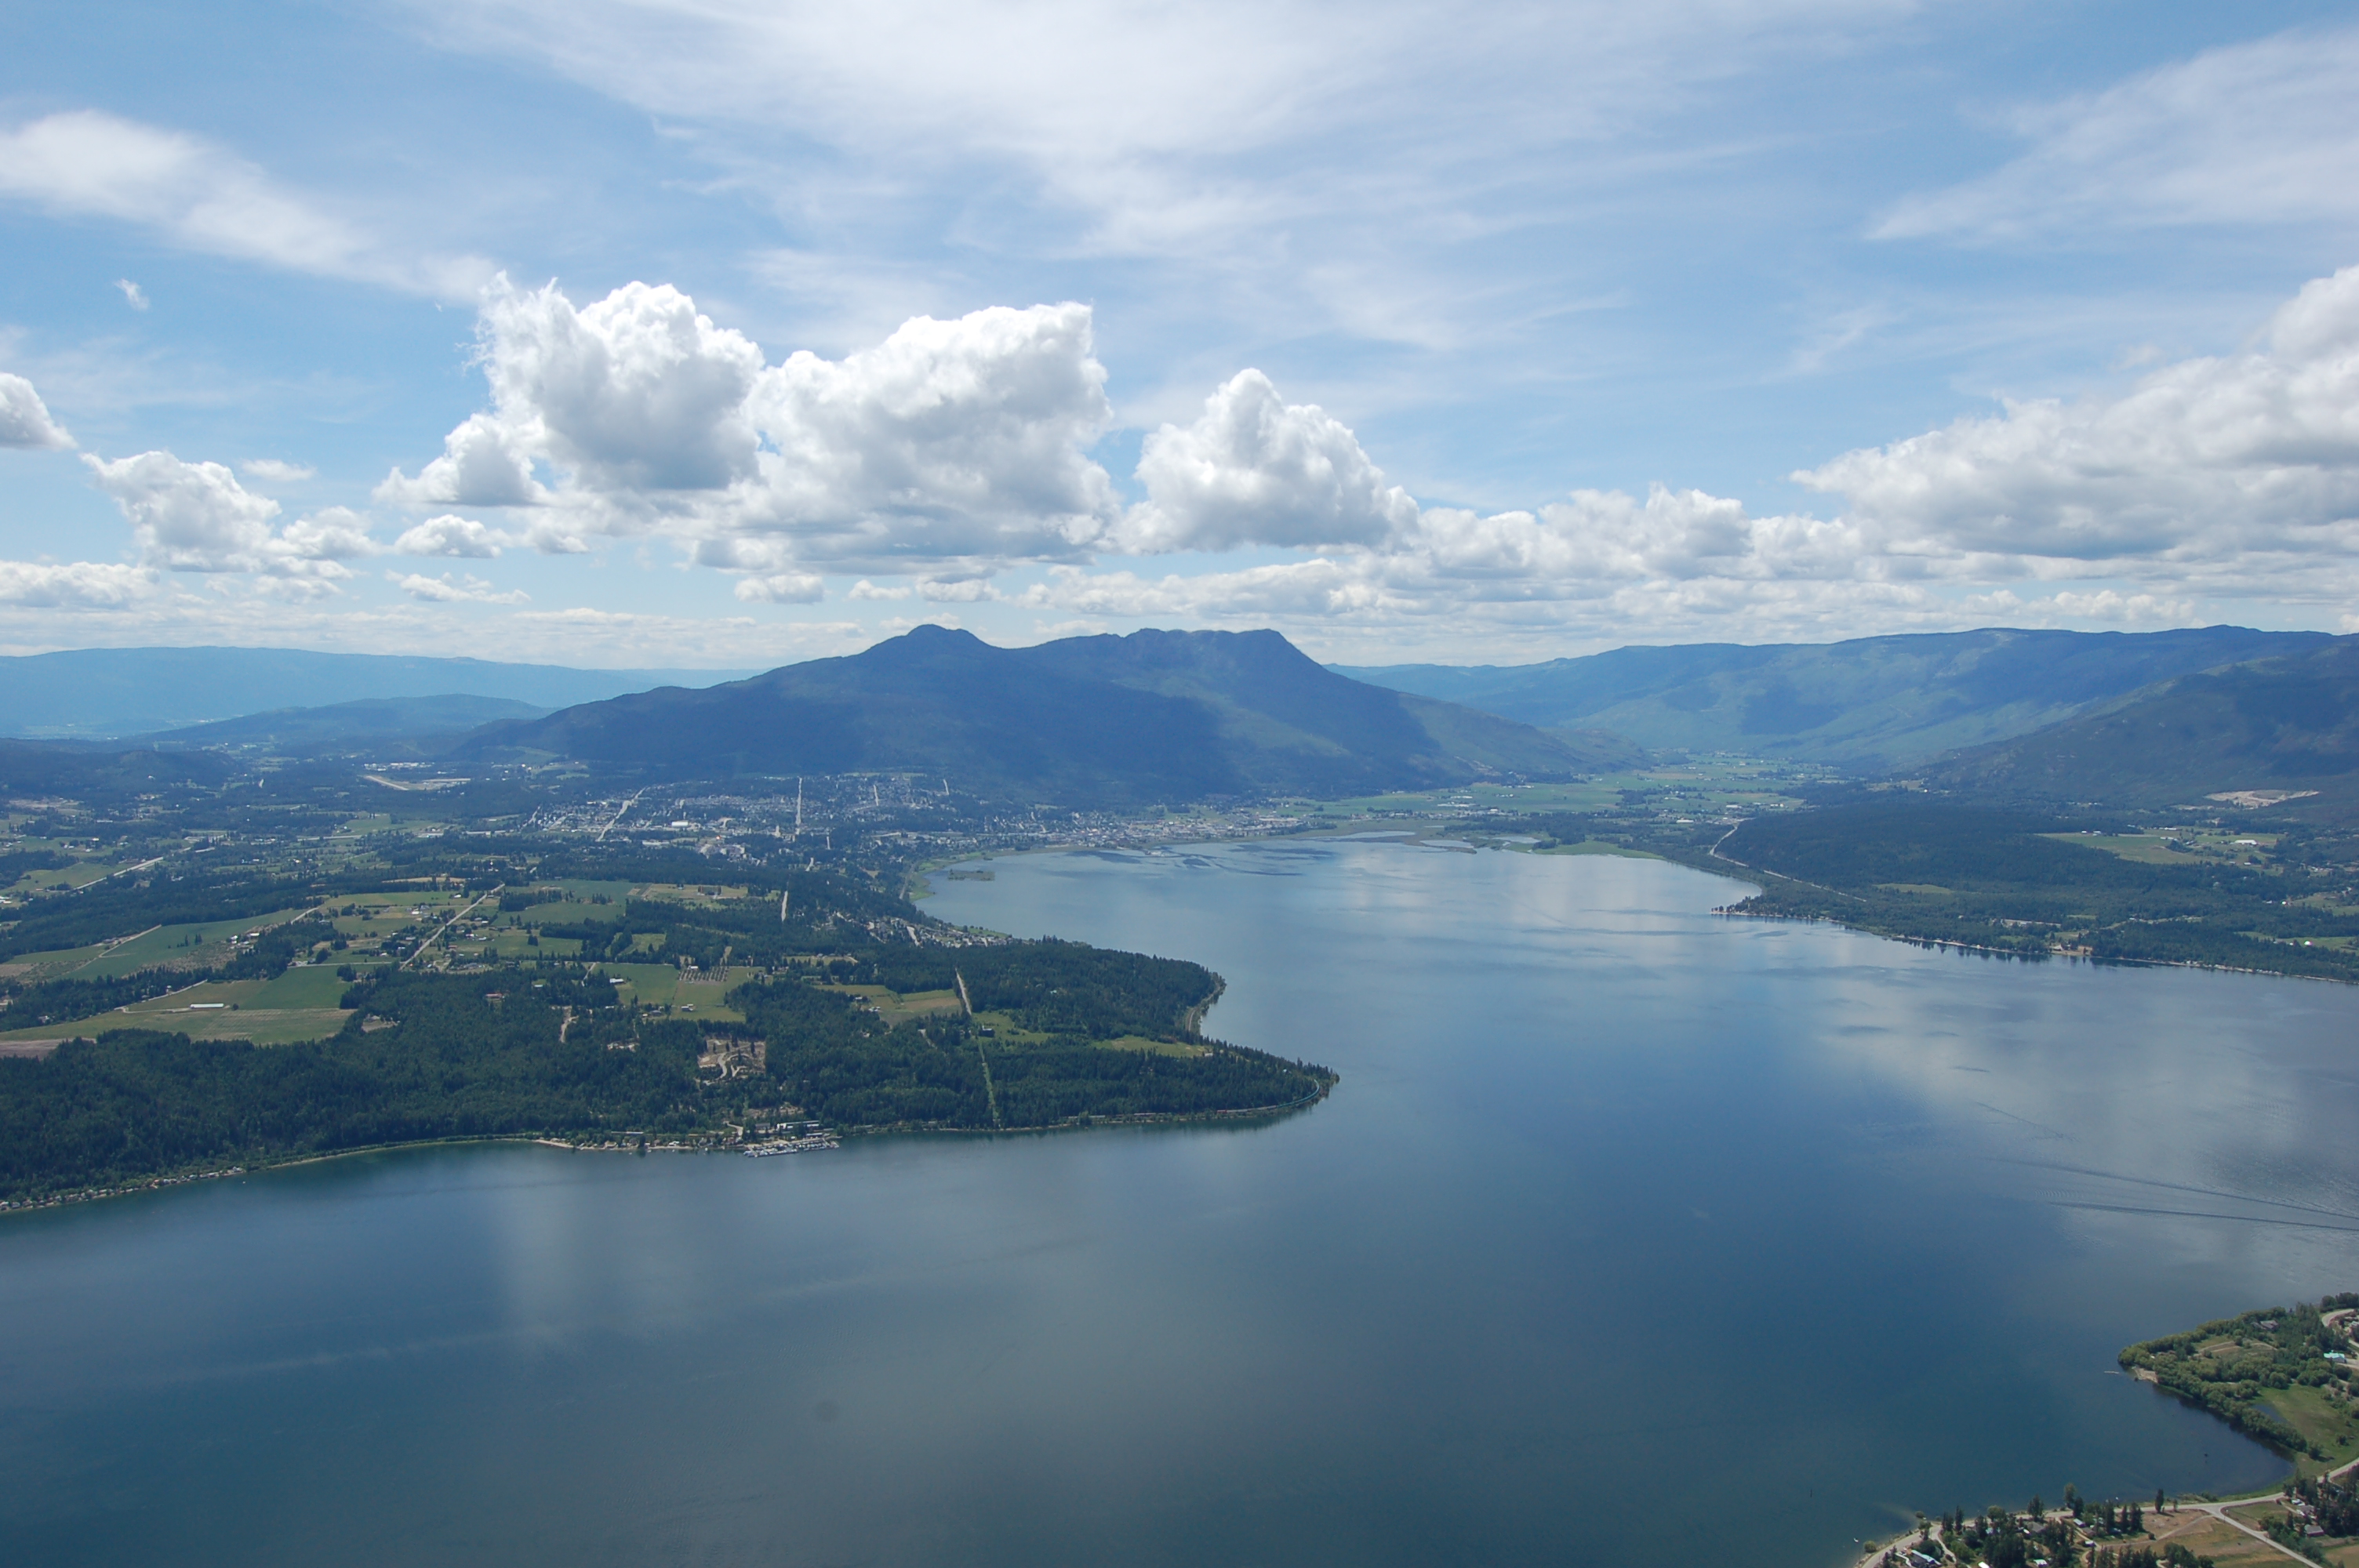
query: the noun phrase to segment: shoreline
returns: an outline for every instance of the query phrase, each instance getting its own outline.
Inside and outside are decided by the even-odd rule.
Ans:
[[[85,1188],[36,1197],[0,1199],[0,1217],[135,1196],[207,1181],[250,1176],[369,1154],[425,1148],[502,1144],[531,1144],[575,1152],[640,1153],[640,1148],[574,1143],[544,1131],[404,1140],[223,1167],[175,1172],[117,1186]],[[1341,1079],[1332,1079],[1294,1100],[1276,1105],[1212,1110],[1075,1118],[1058,1122],[1021,1128],[962,1128],[919,1123],[899,1123],[826,1130],[828,1136],[840,1140],[891,1136],[950,1138],[1036,1136],[1115,1127],[1168,1126],[1277,1118],[1306,1108],[1326,1098]],[[741,1154],[756,1145],[745,1142],[684,1142],[675,1139],[661,1142],[650,1140],[644,1152]]]
[[[2285,1495],[2286,1481],[2270,1487],[2218,1498],[2206,1494],[2172,1498],[2163,1518],[2179,1519],[2183,1512],[2217,1520],[2306,1568],[2316,1568],[2316,1563],[2230,1513],[2231,1509],[2269,1503]],[[1904,1530],[1900,1535],[1880,1544],[1864,1542],[1852,1568],[1876,1568],[1887,1554],[1898,1553],[1905,1561],[1910,1542],[1920,1538],[1916,1532]],[[2359,1474],[2359,1457],[2321,1474],[2321,1478],[2343,1482]],[[2148,1530],[2145,1538],[2147,1545],[2158,1546],[2181,1533],[2177,1530],[2159,1535]],[[2122,1552],[2136,1548],[2136,1538],[2126,1538],[2117,1543],[2101,1543],[2090,1541],[2093,1551],[2104,1544],[2116,1544]],[[1937,1521],[1929,1531],[1936,1541],[1945,1541],[1946,1532]],[[2010,1510],[2010,1517],[2020,1521],[2031,1518],[2027,1512]],[[2049,1510],[2050,1519],[2064,1511],[2060,1508]]]
[[[1740,903],[1712,907],[1708,914],[1723,918],[1830,925],[1882,940],[1915,946],[1976,954],[2037,963],[2060,959],[2104,967],[2168,968],[2349,986],[2359,985],[2359,979],[2196,961],[2122,957],[2049,950],[2026,952],[1934,936],[1900,935],[1826,915],[1791,914],[1745,910]],[[1466,828],[1371,830],[1337,827],[1173,841],[1206,845],[1247,845],[1281,838],[1413,845],[1431,837],[1463,837]],[[1707,872],[1762,891],[1760,877],[1777,875],[1729,860],[1712,864],[1658,852],[1612,846],[1554,858],[1603,857],[1659,861]],[[959,866],[1002,858],[1082,852],[1106,853],[1103,846],[1059,843],[976,853],[927,863],[912,870],[912,879],[922,887],[927,878]],[[1537,855],[1551,853],[1501,844],[1499,849]],[[1131,848],[1125,852],[1146,855],[1166,846]],[[936,891],[923,886],[925,897]]]

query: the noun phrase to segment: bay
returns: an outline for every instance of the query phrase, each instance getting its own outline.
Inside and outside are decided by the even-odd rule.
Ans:
[[[1737,885],[1661,862],[1298,840],[1148,854],[1027,856],[940,888],[928,907],[945,918],[1200,959],[1229,980],[1209,1030],[1340,1071],[1330,1099],[1277,1122],[984,1139],[889,1138],[793,1159],[594,1156],[512,1145],[375,1154],[0,1222],[0,1532],[16,1560],[71,1563],[139,1554],[176,1563],[1668,1563],[1711,1552],[1768,1564],[1830,1564],[1918,1509],[2054,1496],[2228,1490],[2281,1472],[2269,1454],[2117,1373],[2120,1345],[2252,1305],[2359,1286],[2359,992],[2256,977],[2006,962],[1710,914]]]

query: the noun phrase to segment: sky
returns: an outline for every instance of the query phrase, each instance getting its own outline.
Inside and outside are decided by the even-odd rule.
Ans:
[[[1635,643],[1805,641],[2002,624],[2134,631],[2210,623],[2359,632],[2359,5],[1765,0],[1438,6],[1384,0],[874,0],[859,7],[763,0],[344,0],[288,4],[17,0],[0,21],[0,651],[230,643],[625,666],[748,668],[852,651],[928,621],[1014,644],[1090,632],[1271,626],[1335,663],[1523,663]]]

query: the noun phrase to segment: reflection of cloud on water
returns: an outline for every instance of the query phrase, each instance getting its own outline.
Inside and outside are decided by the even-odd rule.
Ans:
[[[2047,1206],[2093,1246],[2138,1248],[2181,1265],[2222,1269],[2301,1293],[2349,1288],[2359,1249],[2359,1088],[2350,1074],[2347,1042],[2359,1037],[2359,989],[2205,973],[2049,965],[1988,968],[1896,949],[1890,966],[1831,978],[1813,1032],[1821,1053],[1849,1072],[1864,1070],[1922,1105],[1933,1127],[1916,1156],[1938,1162],[1945,1178]]]

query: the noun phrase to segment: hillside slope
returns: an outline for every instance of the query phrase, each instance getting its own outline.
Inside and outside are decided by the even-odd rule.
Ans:
[[[430,697],[369,699],[319,707],[286,708],[179,728],[139,738],[131,744],[159,751],[217,747],[299,756],[393,750],[406,755],[500,720],[534,719],[547,715],[549,708],[503,698],[446,693]]]
[[[1824,644],[1627,647],[1599,654],[1525,666],[1338,668],[1355,678],[1473,707],[1544,728],[1587,727],[1614,731],[1647,748],[1742,752],[1868,770],[1906,767],[1949,751],[2029,733],[2161,680],[2235,662],[2309,651],[2331,641],[2324,633],[2288,633],[2218,627],[2138,634],[1994,629],[1958,633],[1900,635]]]
[[[739,671],[596,670],[455,658],[325,653],[296,649],[227,647],[78,649],[0,658],[0,736],[98,739],[144,735],[192,724],[298,708],[314,708],[368,699],[425,698],[455,694],[510,700],[549,709],[669,684],[699,686],[740,676]]]
[[[2039,733],[1961,752],[1927,768],[1929,784],[1988,796],[2167,807],[2236,792],[2278,795],[2315,792],[2294,807],[2307,815],[2345,816],[2359,811],[2359,636],[2328,639],[2326,645],[2301,654],[2265,659],[2167,680]]]
[[[1072,805],[1127,805],[1277,793],[1332,795],[1461,783],[1485,776],[1564,777],[1594,770],[1598,754],[1511,721],[1357,683],[1320,667],[1276,633],[1171,633],[1077,638],[1021,649],[995,648],[966,633],[926,625],[853,656],[811,661],[701,691],[667,688],[572,708],[535,722],[493,726],[468,741],[462,755],[565,757],[638,777],[688,778],[891,772],[943,775],[962,792],[995,798]]]

